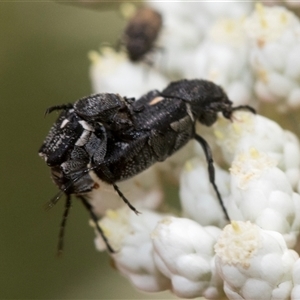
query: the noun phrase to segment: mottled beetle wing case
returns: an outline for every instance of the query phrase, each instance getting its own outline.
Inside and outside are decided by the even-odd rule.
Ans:
[[[82,133],[83,129],[79,122],[80,118],[75,114],[73,109],[68,110],[63,110],[59,116],[57,120],[51,128],[43,144],[39,150],[39,155],[44,158],[49,166],[53,166],[61,164],[64,161],[68,151],[69,150],[74,147],[74,145]]]

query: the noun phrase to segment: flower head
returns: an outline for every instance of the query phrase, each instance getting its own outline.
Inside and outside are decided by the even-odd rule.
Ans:
[[[136,215],[126,207],[113,211],[108,211],[105,217],[98,222],[103,230],[111,245],[116,252],[111,254],[116,268],[125,276],[139,289],[149,292],[155,292],[164,290],[169,288],[170,284],[169,279],[163,275],[153,262],[153,249],[150,234],[159,220],[161,220],[164,216],[154,212],[143,210],[143,214],[139,216]],[[105,246],[101,237],[96,230],[96,236],[95,243],[98,250],[103,251]]]
[[[206,297],[218,299],[223,293],[220,284],[220,279],[214,269],[214,257],[213,246],[220,231],[218,228],[210,226],[208,227],[203,227],[191,220],[182,218],[168,217],[159,222],[152,234],[154,250],[154,257],[156,265],[166,277],[170,278],[172,285],[172,289],[177,296],[185,298],[191,298],[198,297],[202,295]]]
[[[258,114],[237,109],[229,118],[220,115],[212,127],[197,126],[197,133],[209,143],[214,163],[206,160],[202,147],[192,142],[170,157],[137,176],[118,184],[124,193],[142,214],[137,216],[123,203],[112,189],[105,196],[106,184],[99,182],[100,189],[87,195],[98,216],[106,214],[99,223],[113,248],[118,251],[110,255],[117,269],[138,289],[149,292],[155,292],[170,289],[176,296],[184,298],[205,297],[209,299],[221,299],[225,296],[232,300],[298,299],[300,294],[300,266],[298,255],[291,248],[296,245],[300,229],[300,144],[296,135],[283,129],[279,124],[259,114],[259,101],[270,102],[280,112],[293,110],[300,106],[300,61],[299,57],[300,25],[298,16],[284,7],[257,5],[253,12],[254,2],[203,1],[191,3],[150,1],[146,4],[162,13],[163,26],[158,45],[165,50],[153,49],[159,58],[151,67],[143,61],[133,64],[123,52],[103,47],[99,53],[91,52],[91,74],[94,91],[118,93],[123,96],[138,98],[151,90],[163,91],[169,81],[180,79],[207,79],[221,85],[234,105],[250,105],[258,108]],[[170,203],[163,203],[163,178],[178,185],[178,195],[172,194],[172,200],[180,198],[180,208],[175,210]],[[211,183],[216,183],[231,221],[229,226]],[[95,242],[98,250],[104,251],[105,245],[97,232]],[[150,126],[149,130],[169,140],[166,131],[157,132]],[[147,140],[147,149],[153,150],[151,141]],[[188,99],[181,99],[185,102],[190,115]]]
[[[224,281],[224,291],[229,299],[288,299],[292,288],[292,274],[293,266],[298,256],[295,251],[287,249],[285,242],[281,235],[274,231],[263,230],[258,226],[249,222],[233,222],[226,226],[221,234],[215,247],[216,255],[216,264],[218,272]]]

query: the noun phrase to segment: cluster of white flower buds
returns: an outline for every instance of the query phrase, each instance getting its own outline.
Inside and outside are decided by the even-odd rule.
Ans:
[[[119,92],[133,97],[138,96],[152,89],[161,89],[170,79],[187,78],[201,78],[210,80],[221,85],[235,104],[245,104],[258,105],[259,101],[270,102],[274,104],[280,112],[300,107],[300,61],[298,57],[300,38],[300,23],[298,17],[286,8],[277,6],[269,7],[258,4],[254,7],[254,2],[219,2],[216,9],[216,3],[204,2],[193,3],[149,2],[148,4],[159,11],[163,15],[164,25],[159,39],[157,43],[161,49],[157,49],[152,54],[157,57],[153,62],[155,66],[149,67],[142,61],[138,63],[132,64],[123,52],[117,52],[111,48],[102,47],[100,53],[94,51],[89,54],[93,64],[91,70],[92,81],[95,92],[114,91],[117,85]],[[135,79],[128,82],[123,79],[128,77]]]
[[[213,152],[216,182],[231,221],[227,221],[208,176],[207,163],[202,152],[193,142],[167,160],[120,184],[123,192],[141,213],[137,217],[119,198],[109,186],[89,194],[90,201],[98,215],[104,217],[98,222],[116,253],[110,253],[117,269],[139,290],[149,292],[169,290],[180,298],[235,299],[253,300],[260,299],[300,299],[300,258],[295,250],[300,229],[300,144],[297,137],[273,121],[257,114],[244,111],[235,111],[230,121],[221,115],[214,125],[198,132],[208,140]],[[125,52],[102,47],[100,53],[91,52],[91,75],[94,92],[114,92],[129,97],[138,97],[153,89],[162,90],[173,79],[207,79],[221,85],[235,105],[251,105],[259,108],[259,101],[272,102],[281,113],[300,107],[300,21],[296,15],[283,6],[265,6],[251,2],[221,2],[217,4],[209,1],[187,3],[179,2],[151,2],[145,3],[160,12],[163,18],[163,28],[157,44],[164,50],[154,49],[152,66],[143,61],[131,62]],[[179,184],[180,212],[163,205],[162,177],[168,177]],[[104,251],[106,246],[96,229],[96,249]]]

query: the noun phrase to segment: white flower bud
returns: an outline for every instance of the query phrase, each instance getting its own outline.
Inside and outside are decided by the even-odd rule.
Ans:
[[[243,17],[251,12],[253,8],[254,4],[250,1],[230,2],[223,0],[217,2],[213,2],[209,0],[205,0],[203,1],[197,1],[195,5],[198,9],[197,14],[193,11],[192,12],[195,18],[199,17],[198,13],[201,13],[206,16],[206,18],[210,19],[210,22],[214,22],[219,19],[226,18],[239,18]]]
[[[210,29],[209,34],[193,53],[193,61],[185,66],[183,70],[183,77],[192,78],[201,78],[210,80],[222,86],[227,93],[229,98],[237,105],[249,104],[254,105],[252,72],[249,68],[248,61],[249,50],[248,41],[245,37],[242,25],[242,20],[238,19],[220,19]]]
[[[209,180],[208,167],[206,160],[202,160],[198,158],[194,158],[194,159],[187,161],[181,174],[180,185],[180,198],[183,215],[196,221],[203,226],[213,225],[222,228],[227,222],[225,219],[224,213],[218,200],[216,193]],[[221,169],[214,163],[215,171],[215,175],[216,183],[222,196],[223,200],[229,195],[229,174]]]
[[[217,20],[223,18],[241,18],[250,13],[253,7],[253,2],[236,2],[220,1],[217,3],[209,1],[199,1],[186,3],[186,1],[146,1],[148,5],[156,9],[161,12],[168,27],[169,27],[168,19],[174,19],[173,24],[178,23],[177,27],[184,22],[189,23],[197,30],[200,37],[205,34],[211,25]]]
[[[293,266],[298,256],[295,251],[287,249],[285,242],[281,235],[274,231],[263,230],[258,226],[249,222],[233,222],[226,226],[221,234],[215,247],[216,255],[216,263],[217,271],[224,281],[224,290],[228,298],[233,300],[240,299],[250,300],[257,299],[265,300],[270,299],[289,299],[292,287],[292,272]]]
[[[232,122],[228,122],[228,120],[220,117],[214,125],[214,132],[217,142],[220,147],[227,164],[231,164],[233,159],[236,154],[245,151],[247,151],[252,147],[260,151],[266,152],[268,156],[276,160],[279,168],[286,173],[286,174],[295,191],[297,189],[297,185],[300,180],[300,148],[299,141],[293,133],[283,130],[277,123],[259,115],[255,115],[248,112],[238,111],[233,114]]]
[[[291,298],[292,300],[296,300],[300,299],[300,259],[298,258],[294,265],[293,270],[293,282],[294,286],[291,294]]]
[[[200,78],[209,79],[223,85],[224,79],[227,79],[225,89],[229,94],[230,98],[241,103],[249,103],[252,93],[251,82],[251,78],[244,67],[247,57],[248,47],[244,44],[239,43],[238,47],[232,47],[231,42],[236,44],[240,37],[245,42],[244,33],[240,34],[237,39],[236,31],[242,31],[241,21],[237,21],[237,26],[223,26],[223,32],[218,35],[222,37],[223,42],[218,41],[218,38],[207,37],[207,32],[209,32],[211,25],[223,18],[227,18],[232,19],[233,24],[237,19],[241,19],[253,8],[253,3],[239,2],[231,3],[219,2],[217,5],[208,1],[195,2],[186,4],[183,0],[176,3],[147,1],[149,5],[160,12],[163,16],[163,28],[160,43],[165,53],[166,63],[161,66],[164,73],[174,78]],[[224,42],[224,37],[232,36],[230,42]],[[243,71],[236,76],[233,70],[238,69]],[[203,45],[203,38],[205,41]]]
[[[300,106],[299,80],[300,70],[299,47],[300,37],[300,22],[296,16],[283,7],[265,7],[261,4],[257,4],[255,12],[245,20],[245,27],[247,34],[252,42],[250,49],[251,65],[256,75],[255,90],[260,100],[270,102],[278,102],[277,107],[279,111],[283,111]]]
[[[159,66],[162,72],[169,77],[182,78],[184,73],[182,71],[190,66],[194,58],[191,54],[194,52],[194,48],[200,43],[201,39],[201,33],[194,27],[189,18],[182,18],[175,15],[171,13],[163,16],[163,29],[160,38],[160,45],[163,49],[164,53],[163,52],[162,58],[164,58],[164,62]]]
[[[263,152],[259,152],[254,148],[250,148],[249,151],[243,152],[237,155],[231,167],[231,194],[228,200],[227,205],[231,219],[244,221],[248,220],[255,223],[263,229],[276,231],[282,234],[290,248],[295,246],[300,227],[300,210],[300,195],[293,192],[287,177],[281,170],[276,167],[276,161]]]
[[[165,216],[143,209],[142,214],[136,216],[129,208],[125,207],[115,211],[108,211],[105,217],[98,222],[109,241],[110,244],[116,252],[111,255],[116,267],[124,276],[128,278],[135,287],[146,292],[156,292],[165,290],[170,287],[170,282],[158,269],[155,265],[153,259],[153,248],[150,234],[155,227],[158,221]],[[105,246],[101,237],[96,230],[97,236],[95,240],[96,247],[99,251],[103,251]]]
[[[182,218],[168,217],[159,222],[152,234],[154,249],[154,256],[155,262],[160,271],[167,277],[171,279],[172,285],[172,290],[178,297],[191,298],[203,296],[209,299],[219,299],[223,294],[222,287],[222,283],[215,271],[214,266],[214,253],[213,248],[220,231],[217,227],[204,227],[191,220]]]
[[[107,47],[101,47],[101,54],[95,51],[90,52],[89,56],[92,62],[90,73],[94,92],[99,93],[105,92],[108,93],[117,93],[122,96],[131,97],[135,97],[137,98],[149,91],[155,89],[163,89],[167,85],[168,81],[165,77],[153,68],[142,62],[132,63],[124,52],[116,52],[112,49]]]
[[[283,34],[287,33],[287,30],[292,28],[296,25],[298,25],[298,21],[295,15],[287,10],[286,8],[279,6],[270,7],[266,7],[261,4],[257,3],[255,11],[245,20],[245,27],[249,36],[257,41],[262,46],[267,42],[271,41],[275,41],[281,38]]]

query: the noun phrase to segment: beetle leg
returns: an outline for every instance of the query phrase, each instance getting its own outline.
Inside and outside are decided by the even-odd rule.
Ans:
[[[137,100],[133,97],[125,97],[127,96],[123,97],[123,98],[127,104],[131,104]]]
[[[73,105],[69,103],[69,104],[58,105],[47,108],[44,115],[45,116],[56,110],[64,110],[69,109],[73,107]]]
[[[217,195],[217,197],[224,213],[227,220],[230,221],[230,219],[219,191],[215,182],[215,170],[213,164],[213,160],[211,151],[210,147],[204,138],[196,134],[195,134],[194,138],[199,142],[202,147],[207,161],[208,167],[208,169],[209,179]]]
[[[94,222],[97,229],[103,240],[106,245],[107,248],[110,253],[115,253],[114,249],[110,246],[109,242],[102,229],[98,223],[99,219],[98,218],[93,211],[92,207],[88,201],[82,196],[78,196],[78,197],[82,202],[85,207],[89,212],[91,217]]]
[[[66,199],[65,208],[61,223],[60,228],[59,236],[58,247],[57,255],[59,256],[62,254],[63,250],[64,235],[65,231],[66,223],[69,213],[71,206],[71,195],[67,194],[66,195]]]
[[[136,210],[136,209],[129,201],[120,190],[118,186],[114,183],[113,184],[112,183],[113,187],[118,194],[122,199],[129,207],[130,209],[134,211],[137,215],[141,213],[140,212]]]

